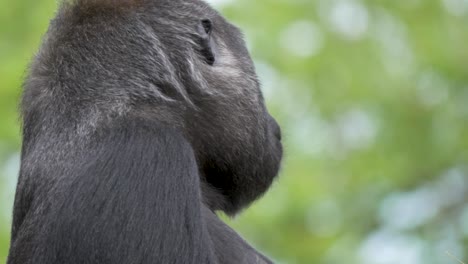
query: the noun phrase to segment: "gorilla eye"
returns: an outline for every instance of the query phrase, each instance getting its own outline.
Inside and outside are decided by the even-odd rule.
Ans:
[[[212,31],[212,24],[211,20],[207,19],[203,19],[201,22],[206,34],[210,34]]]
[[[199,21],[198,29],[200,50],[200,53],[204,59],[207,64],[213,66],[216,60],[216,44],[211,35],[213,27],[212,21],[209,19],[203,19]]]

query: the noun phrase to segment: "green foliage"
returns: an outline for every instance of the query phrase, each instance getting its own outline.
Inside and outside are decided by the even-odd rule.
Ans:
[[[269,193],[237,219],[227,221],[258,247],[282,263],[442,264],[453,262],[446,252],[468,261],[468,48],[468,4],[462,0],[397,0],[393,1],[325,0],[317,1],[237,0],[220,3],[222,13],[245,31],[247,41],[253,53],[269,106],[282,125],[285,134],[286,156],[281,177]],[[7,257],[10,218],[19,147],[19,132],[17,109],[21,81],[30,58],[36,49],[56,6],[53,0],[19,1],[0,2],[0,158],[0,190],[7,195],[1,195],[0,220],[0,262]]]

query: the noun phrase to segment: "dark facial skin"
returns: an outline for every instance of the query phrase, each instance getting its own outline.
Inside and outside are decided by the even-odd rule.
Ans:
[[[46,35],[42,46],[31,65],[22,100],[23,142],[21,170],[16,194],[9,263],[237,263],[272,263],[256,251],[218,218],[214,212],[219,210],[231,215],[236,214],[266,192],[278,173],[282,156],[281,133],[279,126],[266,109],[253,64],[239,30],[205,3],[197,0],[78,0],[62,4]]]

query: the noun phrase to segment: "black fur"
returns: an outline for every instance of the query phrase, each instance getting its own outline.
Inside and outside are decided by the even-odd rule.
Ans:
[[[272,263],[256,251],[218,218],[214,212],[220,210],[233,216],[267,191],[278,172],[282,154],[280,127],[266,110],[252,63],[240,32],[206,4],[198,0],[76,0],[63,3],[56,17],[52,22],[41,49],[34,59],[25,85],[22,104],[23,126],[22,162],[15,202],[11,245],[8,264],[113,263]]]

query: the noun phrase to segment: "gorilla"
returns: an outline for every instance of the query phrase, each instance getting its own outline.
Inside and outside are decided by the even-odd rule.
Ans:
[[[44,37],[43,43],[30,65],[21,103],[23,140],[20,172],[14,205],[13,222],[8,264],[134,264],[158,263],[167,264],[208,264],[273,263],[258,252],[218,218],[217,211],[233,216],[264,194],[277,176],[283,154],[280,128],[274,118],[267,111],[253,64],[239,29],[228,22],[216,11],[202,0],[64,0]]]

